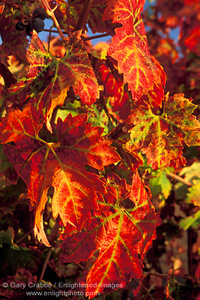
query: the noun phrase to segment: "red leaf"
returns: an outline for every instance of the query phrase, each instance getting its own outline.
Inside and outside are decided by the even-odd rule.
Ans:
[[[132,277],[139,278],[142,276],[142,263],[138,257],[144,258],[148,249],[151,247],[152,241],[156,236],[155,229],[160,223],[159,216],[155,212],[145,189],[138,174],[133,175],[132,186],[127,186],[125,180],[121,180],[115,173],[109,175],[106,186],[107,190],[107,194],[99,194],[99,210],[94,210],[92,220],[84,225],[81,233],[77,232],[65,241],[63,245],[64,251],[62,259],[65,262],[86,260],[91,257],[95,250],[99,249],[99,254],[87,276],[87,285],[86,294],[91,298],[100,293],[123,287]]]
[[[198,25],[189,29],[186,37],[184,42],[185,46],[189,48],[192,51],[198,55],[200,54],[200,46],[199,48],[200,40],[200,29]]]
[[[163,112],[162,116],[155,115],[149,107],[142,106],[135,109],[129,119],[131,124],[136,125],[130,130],[131,134],[131,139],[126,146],[130,152],[139,151],[146,155],[148,164],[152,164],[152,168],[156,169],[159,168],[163,169],[168,166],[172,166],[176,168],[186,163],[185,159],[182,155],[183,143],[189,146],[194,145],[200,145],[200,125],[195,116],[191,115],[196,107],[190,100],[184,98],[184,94],[177,94],[172,97],[166,99],[164,103]]]
[[[68,40],[66,46],[66,55],[60,59],[49,57],[49,54],[45,52],[41,42],[37,36],[33,35],[33,38],[29,48],[27,54],[31,63],[26,81],[23,79],[6,91],[5,99],[10,102],[23,102],[29,99],[29,101],[36,109],[36,114],[40,111],[43,113],[47,121],[51,118],[52,113],[55,107],[59,105],[63,105],[69,89],[72,86],[76,94],[80,96],[81,100],[84,104],[93,104],[99,96],[99,88],[95,74],[90,62],[82,41],[79,36],[79,33],[75,32]]]
[[[58,135],[62,141],[65,146],[69,145],[69,149],[73,144],[73,148],[77,151],[79,157],[80,154],[86,157],[86,163],[97,169],[101,170],[105,169],[103,167],[114,163],[120,160],[120,157],[115,150],[115,148],[110,146],[113,142],[105,137],[101,137],[104,128],[93,126],[90,123],[86,124],[87,116],[85,115],[80,115],[73,118],[69,115],[64,122],[59,119],[57,125],[57,131]],[[61,139],[60,132],[63,138]]]
[[[106,32],[110,35],[112,35],[114,30],[115,26],[111,21],[106,21],[102,20],[102,16],[106,7],[107,7],[107,0],[93,0],[90,7],[89,11],[87,15],[87,21],[89,26],[93,33],[97,33],[98,32],[102,33]],[[80,17],[81,19],[81,14],[84,8],[85,2],[84,0],[78,0],[74,1],[69,1],[69,10],[74,12],[68,15],[68,19],[67,22],[65,20],[65,28],[67,23],[69,24],[72,32],[77,26],[77,19],[78,21]],[[63,5],[62,1],[59,0],[59,2],[62,6],[62,9],[66,4],[65,0]],[[58,18],[60,21],[60,14]],[[61,14],[62,18],[64,17]]]
[[[160,223],[160,219],[153,209],[143,185],[137,173],[133,179],[132,187],[126,187],[125,182],[114,176],[116,180],[107,188],[111,188],[106,195],[102,197],[102,201],[98,201],[101,211],[101,216],[97,214],[101,221],[104,228],[96,238],[97,246],[101,251],[87,276],[87,285],[86,294],[95,296],[100,292],[104,292],[124,286],[132,277],[139,278],[142,276],[142,263],[138,257],[139,253],[143,258],[155,237],[155,229]],[[132,208],[126,208],[123,206],[131,205],[132,202]]]
[[[65,232],[62,238],[64,239],[65,237],[65,240],[61,246],[63,249],[61,260],[64,263],[72,262],[79,263],[82,261],[86,261],[91,258],[91,257],[93,253],[96,249],[96,237],[98,229],[98,225],[101,223],[97,220],[92,219],[90,220],[86,220],[85,224],[84,225],[84,230],[80,232],[76,232],[69,237],[68,230],[68,228],[65,229]]]
[[[2,41],[3,42],[1,48],[1,59],[3,63],[7,62],[8,56],[12,55],[20,62],[27,63],[26,56],[26,49],[28,41],[26,37],[26,36],[25,32],[20,32],[15,29],[15,25],[13,21],[13,12],[11,12],[13,8],[12,6],[7,6],[7,8],[1,16],[0,14],[0,33]]]
[[[42,126],[41,122],[39,120],[39,115],[36,119],[32,117],[32,107],[29,105],[24,109],[23,114],[19,109],[15,109],[11,108],[8,113],[7,117],[2,118],[0,126],[1,130],[0,137],[2,143],[8,143],[12,141],[18,141],[22,138],[28,137],[28,135],[33,136],[37,136],[38,133]],[[28,134],[25,133],[28,132]]]
[[[35,209],[36,214],[35,219],[35,234],[44,242],[49,245],[44,233],[42,216],[48,197],[47,198],[48,189],[52,186],[54,189],[54,194],[52,200],[52,209],[53,217],[56,218],[59,214],[64,224],[69,223],[80,231],[86,219],[91,217],[91,209],[97,209],[96,194],[99,191],[104,194],[104,188],[103,183],[97,175],[85,171],[85,166],[89,164],[94,167],[98,167],[103,170],[103,166],[116,162],[120,159],[119,155],[115,152],[114,148],[110,146],[111,141],[101,137],[102,131],[101,127],[92,127],[91,124],[86,124],[87,119],[86,115],[79,115],[73,118],[69,115],[64,122],[58,119],[57,130],[58,143],[53,143],[47,142],[39,137],[39,130],[41,126],[32,116],[29,106],[22,111],[11,109],[7,117],[2,118],[0,138],[3,144],[14,141],[16,145],[5,145],[6,154],[18,173],[26,183],[28,188],[28,197],[30,198],[31,204]]]
[[[155,64],[150,55],[148,49],[144,25],[140,15],[145,1],[137,1],[135,0],[131,2],[127,0],[122,0],[118,1],[108,1],[108,7],[104,14],[104,20],[111,18],[114,23],[121,23],[123,27],[115,29],[116,33],[111,42],[108,54],[118,62],[118,67],[119,73],[123,73],[124,77],[124,83],[128,83],[128,88],[131,90],[133,98],[136,101],[144,94],[153,89],[154,83],[159,84],[162,82],[162,78],[164,73],[162,67]]]
[[[119,113],[120,118],[125,119],[127,118],[130,113],[130,107],[129,96],[127,92],[125,91],[125,87],[122,82],[119,76],[115,76],[112,74],[110,69],[105,65],[101,65],[100,69],[101,75],[102,73],[102,78],[104,85],[104,96],[106,97],[110,97],[110,103],[114,112],[118,111]]]
[[[196,3],[199,3],[199,0],[184,0],[184,4],[187,5],[192,5]]]

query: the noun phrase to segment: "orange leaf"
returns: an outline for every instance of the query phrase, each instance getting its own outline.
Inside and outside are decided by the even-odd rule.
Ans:
[[[64,252],[61,260],[66,263],[71,261],[80,262],[80,260],[87,260],[98,248],[99,252],[95,261],[86,278],[86,295],[91,298],[100,293],[113,290],[123,286],[132,278],[140,278],[142,275],[142,262],[138,256],[144,259],[147,251],[151,246],[152,240],[156,238],[155,228],[160,224],[160,218],[154,211],[148,195],[140,178],[137,172],[133,177],[132,186],[127,186],[125,180],[121,180],[118,176],[113,173],[109,174],[106,186],[107,193],[99,195],[99,210],[93,212],[93,219],[84,224],[82,232],[78,232],[74,234],[63,243]]]
[[[103,183],[97,175],[90,173],[85,170],[86,164],[103,171],[103,167],[118,161],[120,158],[113,147],[111,147],[111,141],[101,136],[103,129],[99,127],[92,127],[91,124],[86,124],[87,119],[87,115],[79,115],[73,118],[69,114],[63,123],[59,118],[56,129],[56,142],[48,142],[39,137],[41,125],[33,117],[31,113],[30,107],[27,106],[23,111],[11,109],[6,117],[2,118],[0,137],[2,143],[14,142],[14,145],[4,145],[5,151],[10,161],[14,166],[18,174],[26,182],[28,189],[28,195],[31,205],[35,210],[35,235],[47,245],[49,245],[44,232],[42,215],[44,211],[48,199],[47,195],[50,187],[53,187],[54,191],[52,199],[52,209],[53,217],[57,218],[58,214],[66,227],[67,222],[80,231],[86,219],[91,217],[91,209],[98,209],[96,192],[104,193],[104,187]]]
[[[130,130],[131,136],[130,134],[131,140],[125,145],[130,152],[139,151],[146,155],[148,164],[152,164],[152,169],[164,168],[168,166],[172,166],[176,168],[179,166],[184,165],[186,161],[182,155],[183,143],[189,146],[194,145],[200,145],[200,124],[196,118],[192,113],[196,107],[196,105],[192,104],[190,100],[184,98],[184,94],[176,94],[171,98],[166,97],[164,104],[162,115],[156,115],[149,106],[142,106],[135,109],[129,119],[132,125],[136,125]]]
[[[28,99],[31,104],[36,108],[36,115],[41,111],[43,112],[46,122],[48,122],[52,114],[55,107],[59,105],[63,105],[70,87],[71,85],[73,88],[75,93],[80,96],[81,101],[85,104],[91,104],[95,102],[99,96],[99,86],[93,69],[82,41],[79,36],[77,32],[71,35],[66,44],[66,55],[60,59],[50,56],[45,50],[40,40],[35,33],[33,37],[28,50],[27,55],[31,64],[26,78],[21,80],[16,84],[11,86],[11,88],[5,91],[5,98],[7,102],[24,102]]]
[[[144,2],[136,0],[132,1],[124,0],[118,1],[108,1],[108,7],[103,15],[105,20],[112,18],[114,23],[121,23],[122,27],[115,29],[116,33],[111,42],[108,54],[118,62],[118,71],[124,75],[124,83],[128,83],[128,88],[131,90],[133,98],[136,101],[143,95],[152,90],[155,83],[160,84],[164,73],[162,67],[158,67],[154,62],[149,54],[146,36],[143,22],[140,14],[143,8]]]

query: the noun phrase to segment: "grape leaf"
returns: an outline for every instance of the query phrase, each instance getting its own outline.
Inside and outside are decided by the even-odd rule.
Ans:
[[[142,96],[138,102],[138,105],[144,105],[148,103],[152,109],[152,110],[156,112],[161,108],[163,99],[164,99],[164,92],[163,87],[160,83],[159,85],[155,84],[154,85],[153,90],[148,91],[148,93],[147,94]]]
[[[157,84],[158,83],[154,83],[153,89],[148,91],[147,94],[142,96],[138,102],[138,105],[144,105],[144,103],[149,103],[152,108],[153,108],[155,112],[157,108],[158,109],[162,106],[162,102],[164,98],[164,91],[163,87],[165,84],[166,80],[166,76],[164,72],[162,72],[162,68],[155,58],[153,57],[151,57],[153,61],[160,70],[161,76],[161,83]]]
[[[112,142],[111,140],[106,139],[106,137],[101,137],[104,130],[103,128],[91,125],[91,123],[85,124],[87,120],[87,115],[79,115],[73,118],[69,115],[63,123],[59,118],[56,126],[57,130],[57,133],[60,141],[64,144],[66,143],[69,144],[69,148],[73,147],[73,149],[77,151],[79,157],[80,153],[84,155],[86,163],[95,168],[100,170],[104,170],[103,166],[107,166],[114,163],[119,161],[120,157],[115,150],[115,148],[111,146]]]
[[[186,200],[186,202],[191,203],[196,206],[200,206],[200,179],[196,179],[198,180],[193,180],[193,186],[189,188]]]
[[[3,42],[1,48],[1,58],[3,62],[7,62],[8,56],[12,55],[20,62],[27,63],[26,56],[26,49],[28,41],[25,33],[17,31],[11,15],[11,10],[12,10],[11,6],[6,6],[7,8],[4,14],[0,15],[0,33],[2,41]]]
[[[149,182],[150,182],[150,187],[152,195],[159,195],[161,192],[166,200],[170,194],[170,193],[172,189],[172,184],[168,178],[167,177],[165,172],[160,172],[159,170],[156,172],[152,172],[152,176],[155,178],[151,178]]]
[[[135,151],[140,151],[146,155],[148,164],[151,164],[153,169],[163,169],[169,166],[176,167],[183,165],[186,161],[182,154],[183,142],[188,146],[195,145],[200,145],[200,124],[192,113],[195,109],[196,105],[192,104],[190,100],[184,98],[183,94],[176,94],[172,97],[166,97],[164,104],[162,115],[155,115],[149,106],[142,106],[135,109],[127,122],[131,122],[134,126],[130,131],[131,140],[125,145],[130,152]]]
[[[179,176],[184,177],[184,180],[190,184],[192,185],[194,180],[197,180],[197,182],[200,178],[200,162],[196,161],[191,165],[183,168],[182,169],[179,174]],[[176,199],[185,199],[188,192],[188,186],[180,182],[177,182],[174,187]]]
[[[183,168],[179,174],[180,176],[184,176],[184,177],[187,181],[193,183],[191,182],[195,179],[199,179],[200,177],[200,162],[196,161],[191,165]]]
[[[14,229],[10,227],[5,231],[3,230],[0,231],[0,246],[2,249],[2,245],[5,244],[9,245],[13,245],[14,235]]]
[[[14,166],[18,174],[26,182],[28,189],[28,194],[31,206],[35,208],[35,235],[47,245],[49,245],[44,232],[42,215],[48,198],[47,195],[50,187],[54,187],[54,192],[52,200],[52,211],[54,219],[60,215],[64,225],[69,223],[80,230],[86,218],[90,218],[90,213],[91,209],[97,209],[96,191],[104,192],[104,185],[97,175],[88,172],[84,169],[87,164],[103,170],[103,167],[118,161],[120,158],[113,147],[110,146],[111,141],[101,137],[103,130],[99,127],[92,127],[90,123],[86,124],[87,119],[87,115],[79,115],[73,118],[70,114],[63,122],[60,118],[55,128],[57,141],[49,142],[42,139],[38,134],[42,124],[32,117],[32,106],[28,105],[23,111],[16,109],[11,109],[6,117],[2,118],[0,137],[1,143],[8,143],[14,141],[14,145],[5,145],[5,151],[9,160]]]
[[[106,97],[110,97],[110,103],[114,112],[118,111],[119,113],[120,118],[125,119],[129,116],[130,112],[130,107],[129,96],[127,92],[126,90],[125,92],[125,87],[122,82],[119,75],[115,73],[115,76],[112,74],[110,69],[105,65],[101,65],[100,70],[100,71],[102,75],[102,80],[104,84],[104,91],[103,95]]]
[[[184,5],[194,5],[195,3],[199,3],[199,0],[184,0]]]
[[[108,6],[103,15],[104,20],[112,19],[113,23],[121,23],[122,27],[115,29],[116,34],[113,37],[107,54],[118,62],[118,71],[124,75],[124,83],[128,83],[128,88],[131,90],[133,98],[136,101],[154,87],[154,83],[158,84],[162,83],[163,74],[163,70],[161,66],[158,67],[158,63],[155,64],[149,53],[148,48],[144,26],[140,13],[142,12],[144,1],[140,1],[136,0],[132,1],[124,0],[118,1],[108,1]]]
[[[112,23],[111,20],[106,20],[105,22],[102,17],[106,7],[107,7],[107,0],[94,0],[93,3],[93,5],[91,7],[88,23],[93,33],[99,32],[104,33],[102,32],[107,32],[108,34],[113,35],[114,33],[115,24]]]
[[[169,196],[172,189],[172,185],[173,186],[169,179],[167,177],[165,172],[162,172],[161,174],[160,181],[159,181],[161,185],[162,192],[164,196],[164,197],[166,200]]]
[[[110,124],[108,116],[105,112],[104,109],[99,110],[99,107],[98,107],[94,104],[88,108],[88,122],[92,124],[94,125],[92,126],[99,126],[105,129],[103,135],[107,135],[109,133],[110,129],[110,127],[112,128]]]
[[[10,163],[7,158],[3,150],[3,145],[0,144],[0,189],[7,187],[5,186],[9,186],[12,184],[16,184],[18,179],[17,173],[16,173],[14,168]]]
[[[93,104],[99,96],[99,90],[97,80],[82,41],[79,37],[79,33],[75,32],[67,41],[66,48],[66,55],[60,59],[50,56],[41,45],[42,44],[40,40],[37,36],[33,36],[32,41],[28,50],[27,55],[31,64],[26,79],[22,79],[5,92],[6,96],[5,97],[8,102],[23,102],[29,99],[32,104],[37,110],[37,112],[42,111],[46,119],[50,119],[54,108],[58,105],[63,105],[69,89],[72,86],[76,94],[80,96],[81,101],[86,104]]]
[[[77,230],[74,230],[71,235],[69,235],[70,229],[68,224],[66,228],[65,227],[65,231],[61,238],[65,241],[61,244],[61,246],[63,250],[61,258],[61,262],[64,263],[72,262],[79,263],[83,261],[87,261],[93,254],[97,247],[96,246],[96,238],[97,232],[99,229],[100,222],[101,221],[92,219],[90,220],[86,220],[86,221],[83,228],[81,232],[77,232]]]
[[[132,277],[139,278],[142,276],[142,263],[138,256],[144,259],[148,249],[151,247],[152,241],[156,236],[155,229],[160,223],[159,216],[155,212],[142,182],[137,173],[133,177],[132,186],[127,186],[124,180],[118,179],[120,178],[113,174],[108,177],[107,193],[99,195],[98,205],[100,210],[94,212],[93,221],[96,217],[96,223],[90,223],[86,230],[81,233],[78,232],[63,243],[64,253],[62,258],[63,262],[70,262],[72,259],[79,263],[81,259],[86,260],[98,249],[100,250],[99,254],[87,276],[87,285],[86,294],[95,296],[99,293],[111,290],[112,284],[115,284],[114,290],[119,286],[124,286]],[[84,248],[86,242],[88,245],[87,251],[81,252]]]
[[[98,32],[102,33],[107,32],[108,34],[113,35],[114,29],[116,26],[110,21],[112,20],[104,21],[102,18],[104,11],[107,6],[107,0],[93,0],[90,8],[88,14],[87,20],[88,24],[94,34]],[[70,0],[69,2],[68,0],[70,13],[69,15],[69,19],[68,21],[73,30],[76,28],[78,21],[81,16],[81,13],[84,7],[85,3],[85,1],[81,0]]]
[[[200,224],[200,210],[198,211],[194,214],[181,220],[179,224],[181,228],[185,229],[183,230],[188,230],[188,228],[192,227],[198,229]]]
[[[146,252],[151,245],[152,241],[156,236],[155,233],[155,229],[160,223],[159,216],[154,211],[148,198],[147,193],[137,173],[133,178],[132,186],[128,195],[124,191],[124,182],[117,181],[108,193],[99,204],[101,208],[102,216],[102,220],[105,230],[97,237],[100,250],[99,256],[93,265],[87,276],[87,283],[86,296],[87,293],[95,295],[100,292],[111,290],[112,283],[116,284],[116,289],[120,284],[125,285],[132,277],[136,278],[140,278],[142,274],[142,269],[143,265],[138,256],[140,254],[142,259],[144,259]],[[132,208],[125,208],[125,206],[132,206]]]
[[[186,37],[184,42],[185,46],[189,48],[192,51],[198,55],[200,54],[200,49],[199,45],[200,39],[200,31],[199,26],[195,26],[189,29]]]

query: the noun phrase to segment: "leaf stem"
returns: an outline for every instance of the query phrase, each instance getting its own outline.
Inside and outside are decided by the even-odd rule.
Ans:
[[[45,271],[46,271],[47,265],[51,255],[52,251],[53,248],[50,248],[49,250],[43,266],[40,276],[39,281],[41,281],[43,279]]]
[[[185,179],[173,173],[169,172],[169,174],[167,171],[166,175],[173,179],[175,179],[180,182],[188,186],[192,186],[194,185]]]
[[[111,114],[110,114],[106,105],[104,97],[103,97],[101,93],[100,98],[100,103],[102,106],[102,107],[104,110],[109,119],[111,120],[111,119],[118,124],[120,124],[119,120],[118,120]]]
[[[187,247],[188,265],[188,273],[193,276],[195,276],[196,266],[197,268],[195,261],[196,263],[195,257],[198,257],[197,249],[195,252],[193,248],[194,243],[197,241],[197,233],[194,229],[190,228],[187,231],[187,235],[188,243]]]
[[[53,33],[52,29],[53,25],[52,27],[51,25],[48,38],[48,52],[50,52],[50,46],[51,36],[52,31]]]
[[[81,38],[84,40],[82,41],[87,41],[100,38],[108,36],[110,36],[110,34],[106,33],[97,35],[93,36],[85,37]],[[43,29],[43,31],[51,33],[60,33],[56,30],[52,30],[51,28],[49,29]],[[63,34],[67,34],[67,35],[69,34],[65,31],[62,31]]]
[[[52,19],[55,25],[55,26],[57,29],[60,36],[64,43],[65,41],[66,43],[66,38],[63,33],[57,20],[55,16],[54,11],[57,7],[57,5],[53,8],[55,9],[51,9],[47,0],[42,0],[44,6],[47,13]]]
[[[86,0],[80,16],[78,22],[74,31],[79,30],[81,30],[84,26],[87,21],[89,11],[93,2],[93,0]]]
[[[136,279],[132,279],[144,290],[151,300],[154,300],[153,296],[150,294],[152,287],[148,288],[150,289],[147,288],[137,280]],[[146,300],[146,297],[145,298]]]
[[[103,37],[110,36],[110,34],[106,33],[102,34],[100,34],[95,36],[87,37],[83,37],[83,40],[86,41],[94,39],[102,38]]]
[[[144,275],[148,276],[150,276],[148,275],[157,277],[162,278],[166,278],[166,280],[169,276],[169,274],[154,273],[150,272],[143,272]],[[194,280],[195,278],[194,276],[188,275],[187,274],[183,275],[178,275],[174,274],[174,278],[181,278],[190,280]]]
[[[22,242],[20,241],[22,241],[34,230],[32,229],[30,230],[21,238],[15,242],[16,245],[20,243]]]

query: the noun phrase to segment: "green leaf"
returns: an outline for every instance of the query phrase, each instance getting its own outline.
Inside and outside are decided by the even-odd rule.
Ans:
[[[196,180],[193,181],[193,185],[190,189],[189,187],[189,193],[187,195],[186,202],[191,203],[196,206],[200,206],[200,179]]]
[[[199,211],[191,216],[187,217],[186,218],[181,220],[179,224],[181,228],[184,228],[182,229],[187,230],[189,227],[198,228],[200,224],[200,209]]]
[[[148,106],[140,106],[133,110],[132,113],[128,119],[128,122],[134,126],[130,131],[130,136],[131,140],[126,145],[127,150],[132,153],[135,151],[140,151],[147,156],[147,164],[152,165],[153,170],[162,169],[170,166],[176,168],[185,164],[186,161],[182,154],[183,145],[186,144],[188,146],[200,145],[200,124],[196,117],[192,114],[197,106],[191,103],[189,99],[184,98],[184,94],[176,94],[172,97],[166,96],[163,109],[163,115],[156,115],[154,111]]]
[[[2,248],[3,244],[12,245],[13,243],[14,236],[14,232],[13,228],[8,228],[7,231],[2,230],[1,232],[0,230],[0,248]]]
[[[168,178],[167,177],[165,172],[163,171],[161,172],[160,171],[152,173],[155,174],[155,178],[152,178],[150,181],[150,189],[152,193],[153,196],[157,195],[161,193],[162,193],[165,199],[167,199],[170,193],[172,188],[172,184]]]
[[[56,124],[58,119],[59,118],[60,118],[64,121],[66,117],[70,114],[74,117],[78,115],[79,111],[78,110],[79,107],[81,107],[80,101],[74,100],[74,102],[72,103],[67,103],[64,107],[63,105],[61,110],[60,107],[57,111],[55,121]]]
[[[184,184],[180,182],[176,183],[175,186],[175,191],[176,199],[186,199],[186,202],[193,203],[195,206],[200,204],[194,204],[194,203],[199,203],[199,192],[200,190],[198,181],[200,180],[200,162],[194,162],[192,165],[187,167],[183,168],[179,174],[179,176],[184,177],[184,179],[192,184],[194,184],[194,186],[190,188]]]
[[[182,169],[179,175],[181,176],[185,176],[185,178],[186,180],[191,182],[191,184],[193,179],[197,179],[199,178],[200,180],[200,162],[194,162],[191,166],[185,167]]]
[[[171,191],[173,185],[172,184],[168,178],[167,177],[165,172],[162,172],[160,176],[160,183],[163,195],[164,195],[165,199],[167,199]]]
[[[99,126],[104,129],[103,135],[104,135],[108,134],[110,126],[113,126],[108,118],[108,117],[103,109],[101,110],[100,111],[96,105],[91,105],[88,109],[89,114],[88,121],[89,122],[94,126]]]

